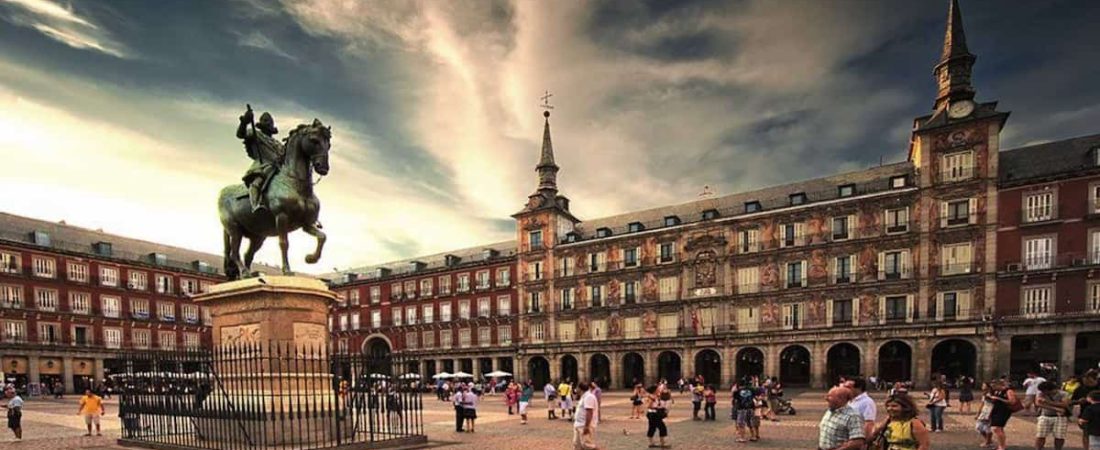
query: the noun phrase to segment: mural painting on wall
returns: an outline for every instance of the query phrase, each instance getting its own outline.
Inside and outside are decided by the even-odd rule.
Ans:
[[[641,251],[641,261],[643,265],[651,265],[656,262],[655,258],[657,242],[655,237],[650,237],[645,239]]]
[[[807,230],[806,231],[809,243],[812,244],[821,244],[826,242],[827,238],[827,226],[826,219],[820,213],[816,213],[807,220],[806,226]]]
[[[878,307],[875,295],[871,293],[861,293],[858,298],[860,303],[860,312],[859,317],[860,323],[872,323],[877,322]]]
[[[713,251],[707,250],[698,253],[695,258],[694,262],[695,278],[695,287],[713,287],[716,283],[716,264]]]
[[[780,317],[780,308],[775,302],[768,302],[760,306],[760,315],[762,324],[769,327],[773,327],[778,325]]]
[[[873,209],[860,210],[858,217],[858,226],[857,235],[864,238],[877,236],[879,234],[880,224],[879,212]]]
[[[760,286],[767,289],[778,289],[780,283],[778,266],[775,260],[770,257],[761,267],[759,276]]]
[[[861,282],[872,281],[877,280],[878,274],[878,261],[877,254],[872,246],[868,245],[861,251],[858,257],[859,267],[859,278]]]
[[[609,319],[609,327],[608,336],[612,338],[622,337],[622,319],[619,314],[616,312],[612,313]]]
[[[657,314],[652,310],[648,310],[644,312],[642,318],[643,326],[643,330],[644,334],[648,337],[655,337],[658,331],[657,328]]]
[[[817,249],[811,252],[808,274],[809,283],[817,285],[826,284],[828,277],[828,264],[826,254],[823,249]]]
[[[611,280],[608,285],[608,291],[607,302],[609,306],[616,306],[619,304],[621,287],[619,280]]]
[[[812,299],[807,303],[807,316],[810,325],[826,324],[826,306],[824,301],[819,293],[813,295]]]
[[[588,262],[583,254],[578,254],[573,257],[573,268],[575,274],[584,274],[588,273]]]
[[[693,306],[690,311],[691,328],[696,336],[700,333],[701,324],[699,315],[698,308]]]
[[[574,289],[574,308],[580,308],[587,307],[588,303],[588,290],[585,281],[582,279],[578,281],[578,285]]]
[[[590,327],[589,320],[587,315],[582,315],[578,318],[577,325],[577,333],[578,339],[582,339],[582,340],[590,338]]]
[[[649,272],[644,275],[642,286],[642,297],[647,302],[652,302],[657,300],[658,296],[658,281],[655,273]]]
[[[776,236],[777,228],[774,220],[767,220],[763,222],[758,238],[760,247],[763,250],[770,250],[776,248]]]

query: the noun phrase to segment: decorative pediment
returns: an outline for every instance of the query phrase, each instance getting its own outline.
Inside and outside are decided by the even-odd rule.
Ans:
[[[545,222],[540,220],[536,218],[532,218],[525,220],[522,224],[522,229],[526,231],[530,231],[542,229],[546,224]]]
[[[706,234],[690,238],[684,247],[685,251],[692,252],[696,250],[712,248],[723,248],[727,245],[727,241],[725,237],[721,235]]]

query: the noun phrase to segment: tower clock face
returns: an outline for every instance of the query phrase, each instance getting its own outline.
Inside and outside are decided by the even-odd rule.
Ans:
[[[969,116],[973,111],[975,106],[973,101],[968,100],[964,100],[962,101],[954,102],[949,105],[947,113],[950,118],[958,119]]]

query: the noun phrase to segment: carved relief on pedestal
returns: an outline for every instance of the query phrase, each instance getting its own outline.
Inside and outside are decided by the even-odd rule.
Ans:
[[[307,349],[315,352],[326,347],[327,331],[325,325],[312,323],[305,323],[295,322],[293,325],[294,345],[299,349]]]
[[[221,327],[220,332],[221,341],[219,345],[226,346],[244,346],[253,345],[259,343],[260,326],[257,322],[252,324],[245,324],[234,326],[229,326]]]

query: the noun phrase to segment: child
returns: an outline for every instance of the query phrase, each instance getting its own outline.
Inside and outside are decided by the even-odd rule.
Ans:
[[[1100,450],[1100,390],[1094,390],[1089,393],[1087,397],[1087,403],[1082,406],[1082,410],[1078,422],[1083,430],[1088,436],[1088,450]],[[1079,387],[1080,390],[1085,387]]]
[[[975,430],[983,437],[984,441],[981,445],[984,448],[993,446],[992,439],[992,433],[990,421],[990,414],[994,405],[987,397],[983,395],[982,404],[976,417]],[[983,383],[981,388],[984,395],[990,393],[990,387],[988,383]]]
[[[754,442],[760,440],[760,428],[761,418],[765,413],[765,409],[766,403],[763,398],[760,398],[759,391],[753,399],[754,405],[754,411],[750,423],[750,428],[751,436],[748,440]]]

